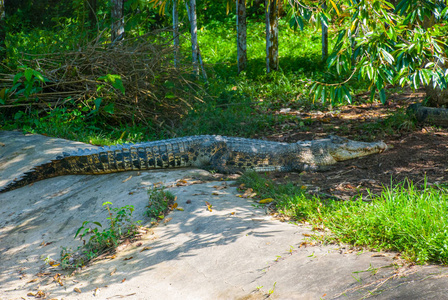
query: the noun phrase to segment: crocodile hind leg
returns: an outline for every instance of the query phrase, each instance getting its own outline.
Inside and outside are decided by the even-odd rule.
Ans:
[[[227,146],[226,142],[214,142],[213,144],[207,147],[210,154],[209,169],[225,174],[242,172],[245,171],[241,168],[238,168],[235,164],[234,156]]]

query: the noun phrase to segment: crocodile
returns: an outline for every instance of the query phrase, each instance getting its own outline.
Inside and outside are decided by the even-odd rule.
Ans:
[[[140,143],[109,146],[92,149],[79,149],[71,153],[64,152],[53,160],[37,166],[0,189],[1,193],[22,187],[37,181],[62,175],[103,174],[125,171],[193,167],[212,169],[222,173],[234,173],[252,170],[258,172],[266,172],[275,171],[284,172],[309,170],[318,171],[337,162],[382,152],[387,149],[387,145],[381,141],[368,143],[355,141],[333,135],[324,139],[291,143],[277,142],[234,137],[227,137],[216,135],[201,135]]]

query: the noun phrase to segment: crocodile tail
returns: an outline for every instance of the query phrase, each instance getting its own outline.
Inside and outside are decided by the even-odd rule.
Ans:
[[[41,180],[58,176],[63,175],[59,166],[62,162],[59,160],[55,160],[35,167],[31,170],[25,173],[19,177],[15,179],[4,187],[0,189],[0,193],[2,193],[16,189],[33,183]]]
[[[147,170],[161,168],[169,168],[182,167],[192,165],[186,152],[186,145],[178,142],[172,143],[155,142],[152,143],[132,145],[128,144],[94,149],[81,149],[72,153],[66,153],[49,162],[35,167],[21,176],[0,189],[0,193],[16,189],[41,180],[63,175],[103,174],[137,170]]]

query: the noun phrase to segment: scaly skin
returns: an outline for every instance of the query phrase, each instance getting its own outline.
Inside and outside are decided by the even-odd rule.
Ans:
[[[231,173],[252,170],[257,172],[278,171],[283,172],[309,170],[318,170],[323,167],[341,161],[383,152],[388,147],[382,142],[364,143],[333,136],[326,139],[293,143],[283,143],[241,138],[205,135],[134,144],[127,144],[88,150],[81,150],[71,153],[65,153],[50,162],[37,166],[0,190],[0,194],[40,180],[63,175],[90,174],[104,174],[124,171],[192,167],[212,169],[224,173]]]

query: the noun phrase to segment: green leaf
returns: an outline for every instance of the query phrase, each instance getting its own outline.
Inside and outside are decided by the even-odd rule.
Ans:
[[[98,111],[100,106],[102,102],[102,98],[96,98],[94,101],[95,109],[93,110]]]
[[[383,105],[384,104],[386,103],[386,95],[385,90],[386,89],[382,88],[379,93],[380,99]]]
[[[323,86],[321,94],[320,98],[321,96],[321,102],[324,103],[325,103],[326,97],[326,86]]]
[[[110,103],[105,106],[104,107],[104,111],[110,114],[114,114],[114,103]]]
[[[382,48],[380,48],[381,53],[382,53],[384,58],[388,63],[392,65],[394,61],[394,60],[393,56],[384,49]]]
[[[24,73],[25,77],[25,78],[27,81],[31,81],[33,74],[33,70],[28,68],[27,68]]]
[[[16,74],[13,79],[13,85],[15,85],[20,78],[24,75],[24,74],[20,72]]]
[[[92,222],[92,223],[100,227],[102,227],[102,224],[96,221]]]
[[[78,229],[75,234],[74,238],[76,239],[76,238],[79,234],[82,229],[84,229],[84,227],[82,226],[79,228]]]
[[[375,86],[372,85],[370,92],[370,101],[373,101],[375,96]]]
[[[125,92],[125,89],[120,75],[112,74],[107,74],[106,76],[102,76],[97,79],[102,80],[103,80],[110,83],[113,87],[119,90],[123,93],[124,96]]]
[[[45,80],[43,76],[40,72],[33,70],[33,74],[39,81],[44,82],[45,82]]]
[[[314,99],[318,99],[320,97],[323,86],[319,84],[316,90],[314,95]]]
[[[24,114],[22,111],[17,112],[14,116],[14,120],[17,120],[21,118]]]
[[[352,98],[350,92],[346,86],[342,86],[342,88],[344,92],[345,95],[344,96],[349,103],[352,103]]]

